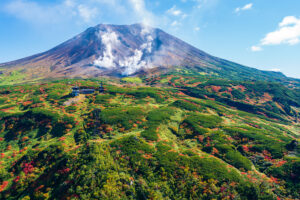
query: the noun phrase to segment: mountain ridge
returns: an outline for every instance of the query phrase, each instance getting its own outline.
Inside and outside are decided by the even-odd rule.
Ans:
[[[137,75],[142,72],[158,67],[162,67],[171,69],[175,66],[179,66],[196,68],[198,72],[213,73],[226,78],[233,79],[237,76],[250,80],[262,79],[284,81],[298,80],[293,78],[289,78],[280,72],[265,71],[245,66],[223,59],[213,56],[167,33],[160,29],[154,28],[140,24],[124,25],[101,24],[87,29],[83,32],[47,51],[13,61],[0,64],[0,66],[4,72],[10,72],[14,70],[21,70],[31,78],[37,77],[44,78],[67,77],[94,77],[106,75],[119,77],[124,76]]]

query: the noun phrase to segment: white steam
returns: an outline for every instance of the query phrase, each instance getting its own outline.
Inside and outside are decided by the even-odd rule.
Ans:
[[[113,50],[121,45],[121,43],[116,32],[109,30],[106,32],[100,32],[99,34],[101,38],[102,43],[105,47],[105,51],[103,52],[103,56],[99,57],[98,59],[94,61],[94,65],[108,69],[120,68],[122,71],[122,75],[128,76],[133,74],[138,71],[142,69],[153,68],[151,61],[149,57],[147,59],[147,54],[152,54],[153,40],[152,33],[150,29],[146,27],[143,27],[140,33],[142,38],[145,38],[145,42],[135,49],[132,49],[133,55],[123,57],[119,57],[114,54]]]
[[[99,57],[98,59],[94,61],[94,65],[106,68],[115,68],[116,66],[115,62],[115,58],[112,51],[114,46],[118,45],[119,43],[118,37],[116,33],[114,32],[109,31],[107,32],[100,32],[100,34],[101,40],[105,47],[105,51],[103,52],[103,56]]]
[[[120,67],[124,68],[124,69],[122,73],[124,75],[130,75],[134,73],[140,69],[146,66],[148,64],[144,61],[142,61],[143,52],[139,50],[136,49],[133,56],[127,57],[122,61],[121,59],[119,62]]]

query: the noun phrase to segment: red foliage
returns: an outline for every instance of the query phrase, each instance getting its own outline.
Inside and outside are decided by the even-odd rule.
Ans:
[[[2,185],[0,185],[0,192],[2,192],[7,186],[9,182],[7,181],[3,181]]]
[[[44,185],[41,185],[35,189],[35,192],[39,191],[40,189],[44,188]]]
[[[24,106],[25,106],[29,105],[33,103],[32,101],[26,101],[21,104]]]
[[[243,93],[246,89],[246,87],[242,85],[238,85],[237,88],[241,90]]]
[[[226,188],[223,186],[220,188],[220,193],[224,192]]]
[[[29,137],[25,136],[24,136],[21,141],[23,142],[29,139]]]
[[[201,143],[203,142],[204,138],[204,136],[203,135],[199,135],[198,138]]]
[[[4,109],[0,109],[0,111],[8,111],[15,108],[16,107],[11,107]]]
[[[276,165],[276,167],[280,167],[286,163],[288,161],[283,160],[281,161],[279,161]]]
[[[0,141],[3,141],[5,139],[1,137],[0,136]]]
[[[248,146],[244,145],[243,144],[243,149],[245,152],[249,152],[250,151]]]
[[[23,171],[26,175],[32,172],[33,172],[34,168],[33,165],[33,161],[29,162],[31,163],[23,163],[22,165]]]
[[[65,168],[61,170],[58,170],[58,173],[61,174],[67,174],[70,170],[70,168]]]
[[[177,95],[185,96],[183,95],[186,95],[182,92],[178,92]]]
[[[212,154],[214,155],[215,154],[219,154],[219,152],[214,146],[213,149]]]
[[[39,88],[39,89],[41,93],[45,93],[45,92],[44,88]]]
[[[277,184],[279,183],[278,179],[273,177],[273,176],[270,177],[271,181],[272,182],[273,182]]]
[[[16,184],[20,179],[20,176],[18,176],[13,180]]]
[[[221,87],[219,86],[211,86],[212,90],[215,92],[219,92],[220,89],[221,91]]]
[[[109,127],[107,127],[106,130],[107,133],[109,133],[113,131],[113,128]]]
[[[59,138],[59,141],[63,141],[67,138],[66,137],[63,137]]]

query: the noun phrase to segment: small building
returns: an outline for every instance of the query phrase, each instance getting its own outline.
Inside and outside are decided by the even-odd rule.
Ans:
[[[79,89],[81,88],[77,86],[73,86],[75,87],[72,87],[72,91],[71,95],[74,96],[79,96],[79,94],[91,94],[95,93],[96,89],[86,88],[88,89]],[[100,93],[104,93],[105,90],[103,86],[103,85],[102,81],[101,83],[98,90]]]
[[[72,94],[71,92],[72,96],[79,96],[80,92],[79,88],[80,87],[76,86],[72,88]]]
[[[95,89],[81,89],[80,92],[80,94],[93,94],[95,91]]]

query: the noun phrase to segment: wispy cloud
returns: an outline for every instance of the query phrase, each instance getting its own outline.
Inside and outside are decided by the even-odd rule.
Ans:
[[[48,21],[48,23],[52,23],[58,21],[60,15],[63,15],[63,10],[67,11],[70,9],[66,9],[71,5],[71,1],[51,7],[45,6],[43,6],[33,1],[17,0],[13,0],[4,6],[4,10],[8,13],[20,19],[31,22],[38,23],[46,21]]]
[[[78,4],[78,11],[79,15],[85,22],[89,22],[94,18],[97,16],[97,12],[98,12],[97,8],[91,8],[85,5],[80,4],[79,6]]]
[[[154,19],[155,17],[153,13],[146,9],[145,5],[145,1],[143,0],[129,0],[129,2],[131,6],[139,18],[141,18],[143,23],[149,25],[154,25]]]
[[[176,8],[176,5],[173,6],[173,7],[168,10],[167,11],[168,14],[175,16],[181,16],[182,15],[182,11],[181,10]]]
[[[246,6],[236,8],[235,11],[237,13],[241,12],[242,11],[249,10],[253,8],[253,3],[249,3],[249,4],[244,5]]]
[[[20,19],[36,24],[41,24],[58,23],[72,19],[76,18],[76,20],[81,20],[85,22],[89,22],[97,16],[98,11],[96,7],[89,6],[88,4],[81,4],[76,1],[72,0],[66,0],[54,5],[49,5],[34,1],[30,0],[13,0],[4,6],[4,10],[8,13]]]
[[[171,8],[166,11],[166,14],[171,16],[171,17],[173,20],[171,24],[172,27],[175,27],[181,25],[183,20],[188,16],[188,15],[183,12],[182,10],[178,9],[176,5],[173,5]]]
[[[261,48],[263,47],[257,46],[252,46],[251,49],[251,51],[256,52],[264,50]]]
[[[178,26],[182,24],[176,20],[172,22],[171,25],[171,26],[175,27],[176,26]]]
[[[42,1],[32,0],[11,0],[6,3],[2,9],[7,13],[20,19],[34,24],[39,24],[60,23],[68,21],[73,21],[83,23],[102,22],[101,17],[106,16],[116,15],[120,16],[121,21],[132,21],[135,19],[136,22],[142,22],[146,24],[152,25],[155,20],[155,15],[146,8],[144,0],[62,0],[56,3],[51,3]],[[112,10],[112,12],[107,12],[107,10]]]

